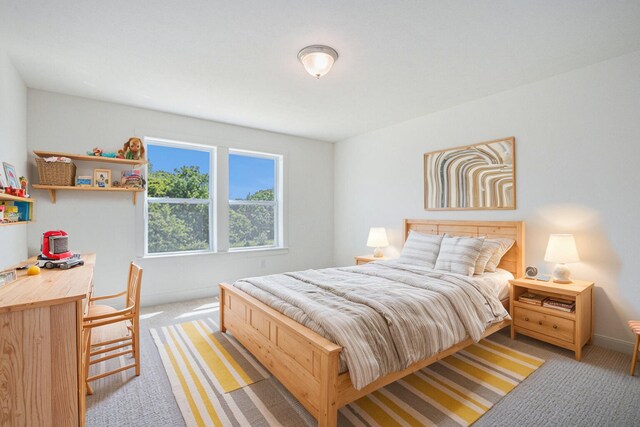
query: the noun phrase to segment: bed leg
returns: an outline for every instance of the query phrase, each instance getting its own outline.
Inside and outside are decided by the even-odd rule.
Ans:
[[[219,326],[220,332],[225,333],[226,329],[224,321],[224,311],[225,291],[224,289],[221,285],[219,288]]]
[[[337,383],[339,371],[339,356],[340,352],[327,353],[321,357],[321,386],[319,412],[318,423],[318,427],[337,427],[338,408],[336,403],[337,397]]]

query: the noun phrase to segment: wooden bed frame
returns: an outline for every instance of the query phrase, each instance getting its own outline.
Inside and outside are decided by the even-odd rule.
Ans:
[[[360,390],[354,389],[348,372],[339,373],[339,355],[342,348],[242,291],[226,283],[220,283],[220,328],[222,332],[230,331],[236,339],[256,357],[318,421],[318,426],[336,426],[338,409],[380,388],[473,344],[469,338],[435,355],[414,364],[403,370],[386,375]],[[431,234],[445,234],[461,236],[509,237],[517,242],[503,258],[499,267],[511,272],[517,277],[522,276],[524,263],[524,223],[501,221],[455,221],[406,219],[403,224],[405,241],[410,230]],[[510,324],[509,319],[488,327],[483,336],[488,336]]]

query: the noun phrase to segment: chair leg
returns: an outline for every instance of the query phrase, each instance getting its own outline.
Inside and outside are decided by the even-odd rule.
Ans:
[[[86,333],[85,342],[85,360],[84,379],[86,386],[86,391],[88,395],[92,395],[93,391],[88,381],[85,380],[89,377],[90,362],[91,356],[90,357],[91,351],[91,329],[88,329]]]
[[[630,373],[631,376],[634,376],[637,358],[640,342],[640,335],[636,335],[636,337],[632,359]]]
[[[133,341],[134,345],[133,347],[134,351],[135,365],[136,365],[135,370],[135,375],[138,376],[140,375],[140,352],[139,329],[139,319],[134,319],[134,329],[133,333],[134,333]]]
[[[131,358],[132,356],[135,360],[138,349],[137,346],[135,339],[135,327],[133,323],[132,324],[132,325],[130,329],[129,328],[129,332],[131,335],[131,345],[133,352],[131,356]]]

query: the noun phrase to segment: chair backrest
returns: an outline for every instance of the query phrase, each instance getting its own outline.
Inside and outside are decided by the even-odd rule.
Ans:
[[[143,269],[137,265],[135,263],[131,262],[130,266],[127,289],[126,300],[126,306],[129,307],[133,306],[135,314],[139,311],[140,291]]]

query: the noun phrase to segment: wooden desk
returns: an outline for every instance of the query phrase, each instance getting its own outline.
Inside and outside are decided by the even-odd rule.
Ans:
[[[91,287],[95,262],[95,254],[82,255],[86,265],[66,270],[47,270],[43,268],[41,274],[36,276],[27,276],[26,271],[20,270],[17,281],[0,289],[0,425],[57,426],[84,426],[85,400],[85,384],[82,378],[82,320],[83,312]],[[28,262],[36,262],[34,257]]]

